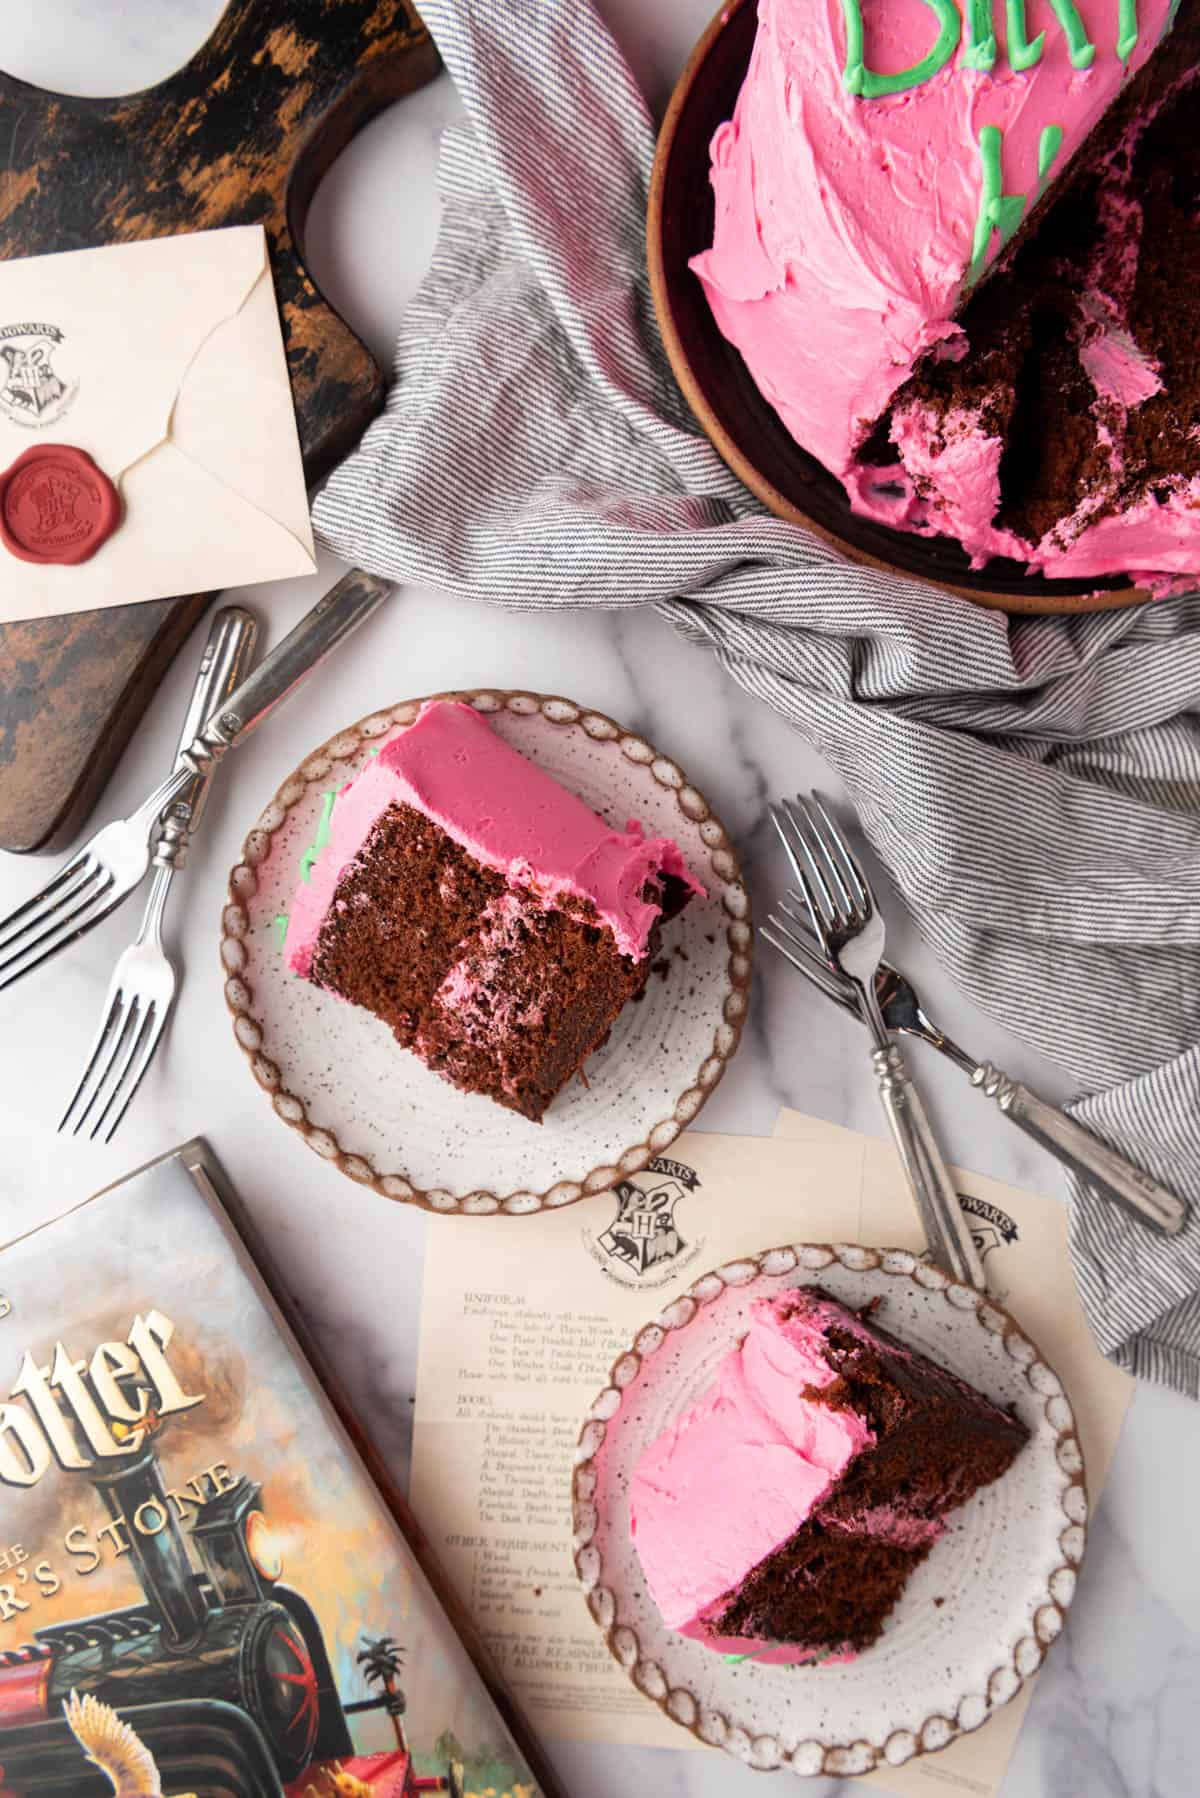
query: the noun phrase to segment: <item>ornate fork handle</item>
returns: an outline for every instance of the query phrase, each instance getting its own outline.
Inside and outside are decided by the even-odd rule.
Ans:
[[[1142,1219],[1149,1217],[1168,1235],[1178,1234],[1187,1220],[1187,1208],[1183,1201],[1152,1177],[1136,1167],[1081,1124],[987,1061],[975,1067],[970,1076],[972,1083],[993,1100],[1011,1121],[1086,1181],[1102,1188],[1107,1194]]]
[[[882,1104],[919,1212],[926,1239],[935,1259],[961,1282],[983,1289],[985,1282],[983,1265],[917,1089],[910,1080],[902,1054],[894,1041],[873,1049],[872,1056]]]
[[[176,757],[176,770],[189,766],[188,749],[201,727],[241,682],[251,662],[257,636],[257,620],[244,608],[232,606],[220,609],[213,618],[180,736]],[[189,842],[200,820],[211,783],[212,762],[205,773],[193,776],[182,794],[168,807],[159,828],[151,859],[155,870],[183,868]]]
[[[244,740],[280,702],[377,608],[391,590],[390,584],[355,569],[338,582],[203,723],[188,746],[185,757],[194,774],[204,776],[227,751]]]

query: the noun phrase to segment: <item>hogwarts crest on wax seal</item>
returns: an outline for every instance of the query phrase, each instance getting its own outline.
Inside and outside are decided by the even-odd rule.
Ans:
[[[581,1234],[589,1252],[605,1274],[622,1285],[650,1288],[670,1280],[699,1253],[705,1242],[703,1234],[692,1238],[690,1224],[686,1235],[678,1214],[702,1183],[692,1166],[667,1157],[653,1157],[642,1172],[618,1182],[609,1197],[617,1204],[616,1216],[599,1235],[585,1224]]]
[[[27,322],[0,326],[0,414],[27,429],[42,429],[63,417],[76,397],[80,385],[60,369],[57,359],[65,335],[56,325],[40,322]]]
[[[22,561],[41,564],[76,565],[89,559],[105,543],[121,522],[121,500],[112,482],[87,453],[69,444],[44,443],[25,450],[0,477],[0,539],[8,552]]]

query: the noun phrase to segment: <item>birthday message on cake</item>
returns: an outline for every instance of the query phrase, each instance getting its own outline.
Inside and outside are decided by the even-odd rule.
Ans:
[[[985,74],[1006,69],[1021,75],[1043,63],[1050,26],[1031,34],[1026,0],[1005,0],[1003,54],[997,41],[994,0],[921,0],[936,20],[936,39],[924,53],[898,67],[883,69],[869,63],[872,9],[861,0],[842,0],[846,44],[843,80],[847,93],[868,101],[908,92],[929,82],[944,70],[962,46],[960,68]],[[978,140],[981,174],[980,206],[973,239],[968,281],[978,278],[996,234],[1001,248],[1016,231],[1026,208],[1027,194],[1005,194],[1003,180],[1004,130],[991,122],[980,127]],[[1072,71],[1090,71],[1100,49],[1074,0],[1047,0],[1056,30],[1062,33]],[[1118,0],[1111,51],[1126,69],[1141,40],[1137,0]],[[1038,196],[1044,190],[1064,142],[1064,124],[1050,121],[1040,129],[1037,156]],[[907,42],[912,33],[904,29],[900,14],[911,9],[899,8],[886,17],[890,29],[880,33],[879,55],[894,62],[909,54]]]

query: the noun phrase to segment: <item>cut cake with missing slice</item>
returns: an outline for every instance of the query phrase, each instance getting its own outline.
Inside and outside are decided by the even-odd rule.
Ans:
[[[1125,576],[1157,593],[1191,590],[1200,574],[1200,376],[1196,324],[1200,0],[1024,0],[867,5],[867,0],[757,0],[754,52],[733,113],[711,140],[712,244],[691,260],[717,324],[792,437],[842,483],[853,512],[897,529],[957,540],[974,569],[1001,557],[1056,581]]]

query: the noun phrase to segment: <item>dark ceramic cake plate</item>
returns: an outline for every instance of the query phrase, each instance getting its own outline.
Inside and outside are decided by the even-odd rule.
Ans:
[[[922,579],[985,606],[1024,613],[1080,613],[1128,606],[1148,597],[1125,580],[1054,581],[1027,573],[1019,563],[997,559],[974,571],[958,543],[894,530],[853,513],[841,483],[796,443],[755,384],[739,352],[721,335],[688,260],[711,244],[714,212],[709,176],[709,144],[717,126],[732,116],[749,64],[757,23],[757,0],[732,0],[717,15],[697,46],[677,86],[661,130],[651,188],[648,219],[648,260],[654,301],[668,356],[689,404],[717,451],[746,485],[773,513],[813,531],[856,561]]]

